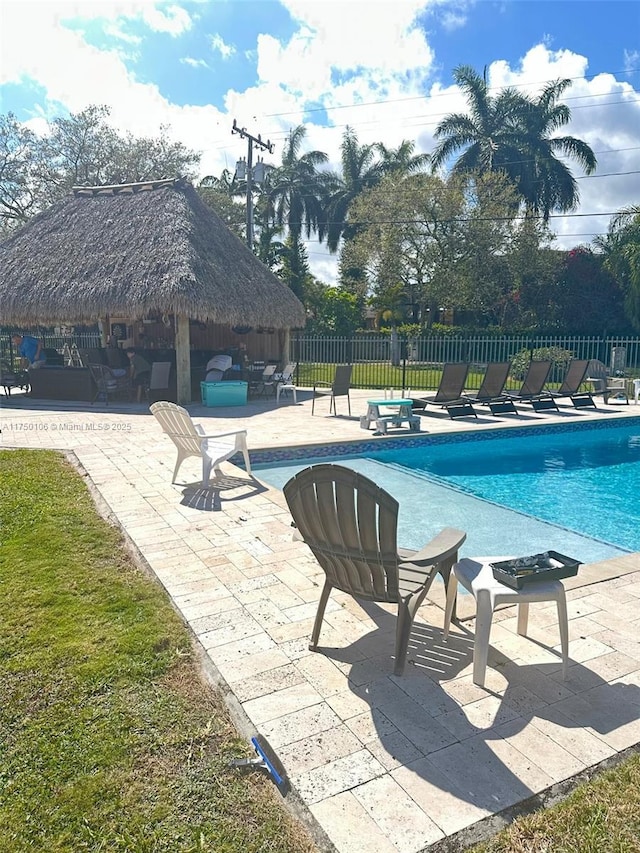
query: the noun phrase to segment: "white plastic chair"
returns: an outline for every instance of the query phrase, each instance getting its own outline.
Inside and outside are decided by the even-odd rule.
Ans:
[[[283,368],[282,372],[274,374],[274,379],[285,384],[292,384],[294,379],[295,372],[297,367],[297,363],[289,363]]]
[[[560,580],[538,581],[526,585],[521,589],[512,589],[494,578],[490,564],[505,557],[482,557],[473,559],[465,558],[455,564],[448,580],[444,627],[444,639],[448,637],[451,619],[456,600],[458,582],[476,598],[476,618],[473,665],[473,683],[484,687],[491,627],[494,609],[501,604],[518,604],[517,633],[522,636],[526,635],[528,620],[529,602],[556,601],[562,654],[562,676],[566,678],[568,666],[568,625],[565,590]]]
[[[206,372],[205,381],[210,382],[214,382],[221,381],[226,371],[230,369],[232,365],[232,356],[221,354],[212,357],[206,365]]]
[[[238,452],[243,454],[247,473],[251,474],[250,460],[246,440],[247,431],[243,430],[207,435],[201,426],[194,424],[188,412],[183,408],[171,402],[161,401],[151,405],[150,410],[164,431],[171,439],[179,452],[173,474],[172,483],[175,483],[179,469],[183,461],[192,456],[201,457],[203,467],[202,484],[208,486],[212,467],[217,475],[220,471],[220,463],[228,459]]]
[[[148,398],[151,392],[167,391],[169,387],[169,383],[172,365],[171,362],[153,362],[151,366],[151,370],[149,382],[146,392]]]

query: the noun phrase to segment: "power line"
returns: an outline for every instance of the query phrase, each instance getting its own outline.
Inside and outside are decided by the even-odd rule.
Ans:
[[[304,109],[304,113],[323,112],[369,106],[373,106],[438,98],[443,97],[451,97],[451,91],[392,99],[385,99],[354,104],[337,105],[328,107],[316,107]],[[499,86],[487,87],[488,92],[510,88],[527,88],[531,86],[546,86],[555,80],[547,80],[524,83],[515,83],[508,86]],[[592,81],[596,76],[607,75],[615,77],[620,74],[629,76],[637,73],[637,70],[630,71],[620,70],[612,72],[604,71],[592,76]],[[269,114],[263,114],[263,118],[279,118],[299,114],[300,110]],[[558,79],[567,79],[572,82],[590,79],[585,75]],[[451,87],[458,86],[454,82]]]
[[[582,180],[594,178],[612,177],[625,176],[635,175],[640,174],[640,170],[635,170],[633,171],[610,173],[595,174],[578,176],[574,180]]]
[[[404,128],[426,128],[438,125],[439,119],[452,113],[426,113],[421,115],[407,116],[401,119]],[[365,122],[319,126],[324,130],[340,130],[348,127],[359,130],[370,129],[387,123],[388,119],[376,119]],[[640,97],[602,104],[598,103],[579,105],[572,109],[576,110],[603,108],[614,106],[626,106],[640,104]],[[222,144],[223,140],[216,140],[208,147],[200,149],[201,152],[220,151],[229,151],[231,147]],[[275,129],[271,135],[275,140],[279,142],[287,138],[290,132],[282,129]],[[622,149],[612,149],[604,153],[611,153],[619,151],[636,150],[632,148],[624,148]],[[613,93],[601,93],[586,97],[605,97]]]

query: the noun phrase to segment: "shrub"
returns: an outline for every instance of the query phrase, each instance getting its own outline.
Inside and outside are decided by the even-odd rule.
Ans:
[[[551,378],[555,379],[564,374],[569,363],[574,356],[574,352],[558,347],[542,347],[531,350],[525,348],[512,357],[511,377],[519,380],[523,380],[526,374],[530,360],[547,360],[552,362],[552,367]]]
[[[447,337],[459,337],[463,335],[465,331],[463,326],[446,325],[439,323],[433,323],[429,330],[432,334]]]

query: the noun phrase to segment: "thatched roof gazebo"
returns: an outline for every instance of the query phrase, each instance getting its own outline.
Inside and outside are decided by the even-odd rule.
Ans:
[[[4,323],[50,325],[54,323],[93,322],[106,315],[142,317],[155,313],[174,315],[176,327],[176,363],[179,401],[186,402],[190,399],[189,358],[189,318],[232,326],[267,326],[277,329],[305,326],[305,308],[288,287],[272,274],[203,201],[190,183],[181,179],[102,187],[77,187],[72,194],[29,221],[0,245],[0,304]]]

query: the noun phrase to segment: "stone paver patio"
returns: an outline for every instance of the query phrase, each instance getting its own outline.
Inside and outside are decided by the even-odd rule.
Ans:
[[[547,644],[559,643],[554,603],[531,607],[529,639],[518,637],[513,607],[496,612],[485,690],[472,683],[473,602],[470,596],[459,597],[462,624],[443,643],[443,589],[437,585],[416,618],[405,677],[392,676],[394,608],[372,605],[363,608],[346,595],[332,594],[321,637],[322,653],[309,653],[307,646],[323,576],[304,544],[294,541],[283,496],[227,462],[215,487],[205,491],[198,486],[199,461],[187,460],[180,472],[180,485],[170,485],[176,451],[143,405],[88,406],[38,401],[16,394],[2,400],[0,422],[4,447],[39,447],[73,451],[96,489],[182,614],[247,717],[247,729],[260,731],[282,758],[296,793],[339,853],[416,853],[611,757],[640,741],[640,554],[582,567],[577,578],[567,580],[571,663],[568,681],[561,681],[559,656]],[[260,401],[235,409],[188,408],[211,431],[247,427],[250,449],[363,440],[358,421],[370,393],[353,392],[351,418],[328,416],[328,401],[320,401],[312,419],[309,394],[300,393],[297,405]],[[453,422],[437,413],[422,417],[423,431],[434,432],[516,426],[591,418],[638,416],[638,407],[611,405],[596,412],[563,408],[560,416],[547,413]],[[338,412],[346,411],[346,401],[338,400]]]

